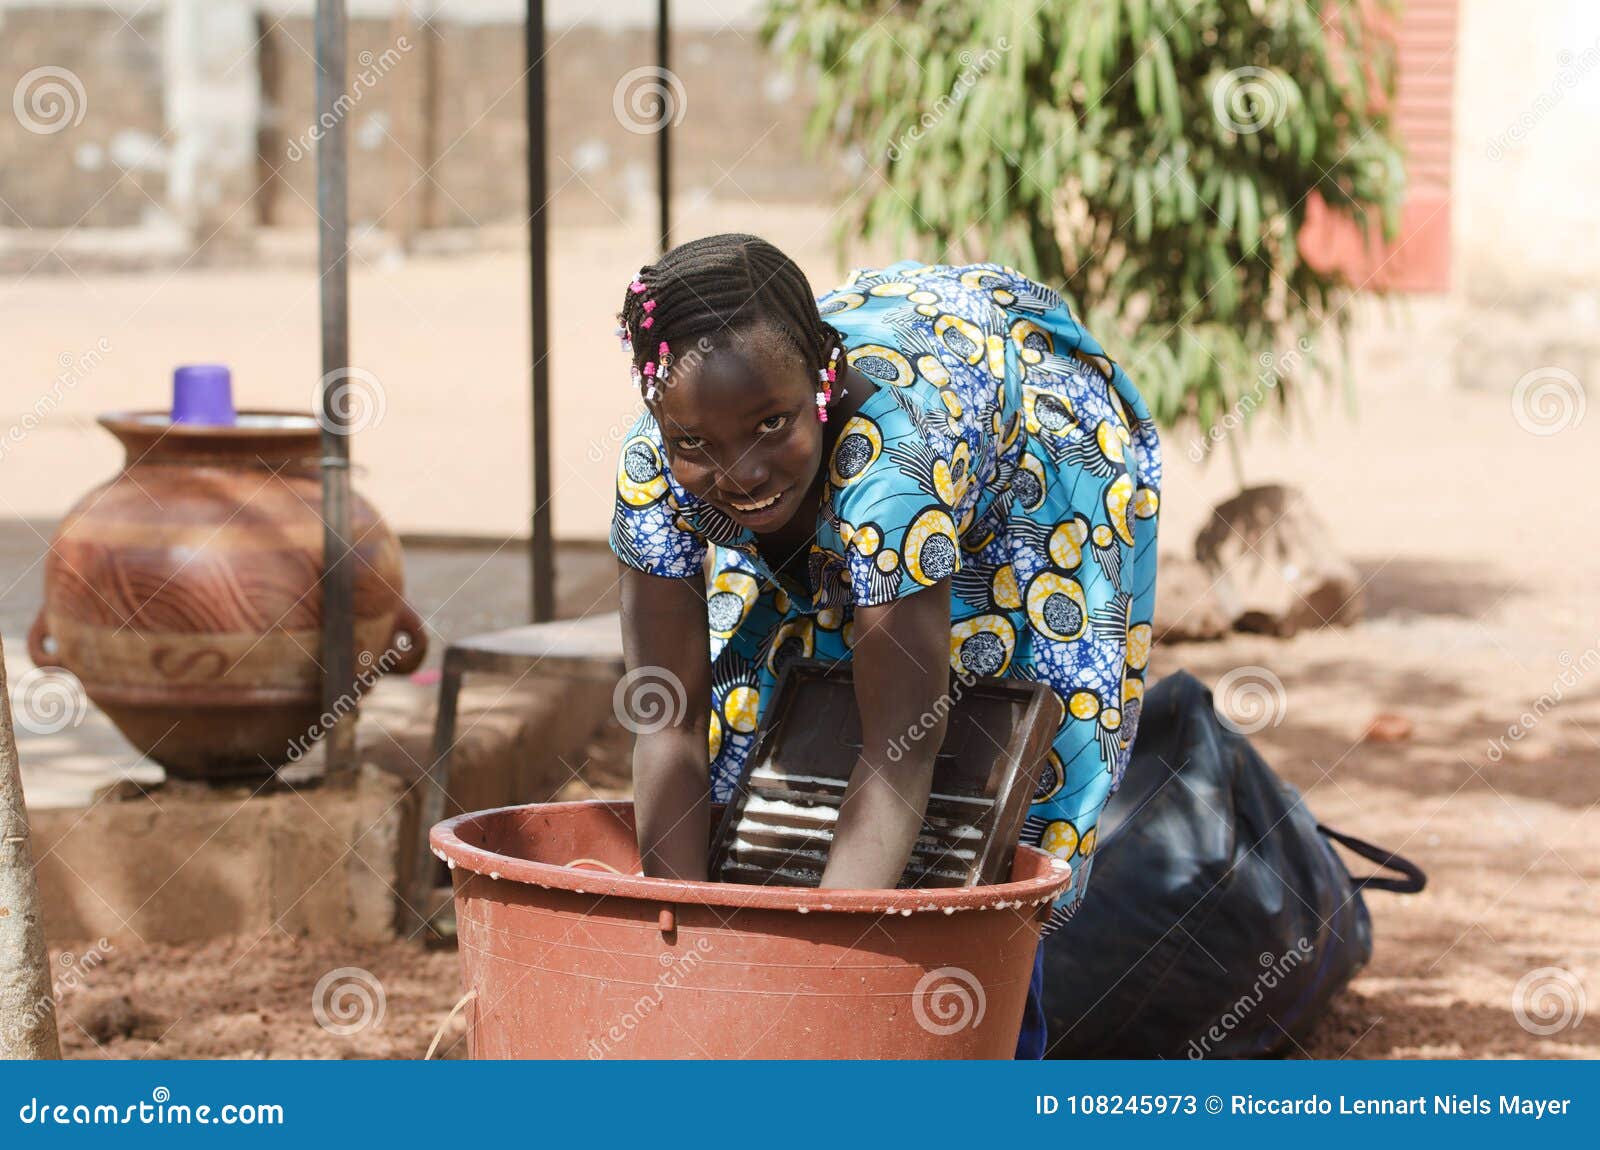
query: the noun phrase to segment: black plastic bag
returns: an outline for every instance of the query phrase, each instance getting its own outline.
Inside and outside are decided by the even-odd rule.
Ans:
[[[1405,859],[1319,825],[1294,788],[1277,777],[1246,739],[1220,722],[1205,684],[1179,671],[1148,691],[1130,766],[1100,820],[1093,874],[1085,900],[1074,917],[1045,941],[1045,1006],[1051,1058],[1251,1057],[1281,1053],[1306,1035],[1316,1018],[1372,955],[1372,933],[1362,888],[1420,891],[1425,876]],[[1404,876],[1355,880],[1329,844],[1330,838]]]

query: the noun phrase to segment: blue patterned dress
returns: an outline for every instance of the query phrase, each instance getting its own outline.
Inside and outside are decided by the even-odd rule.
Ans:
[[[951,666],[956,673],[1031,679],[1049,684],[1062,703],[1062,716],[1022,838],[1073,864],[1074,884],[1058,902],[1046,930],[1053,931],[1076,909],[1089,874],[1099,813],[1122,776],[1137,727],[1151,642],[1161,461],[1158,436],[1145,404],[1120,366],[1101,370],[1102,350],[1053,291],[999,265],[943,266],[903,261],[881,269],[860,269],[818,301],[822,316],[845,336],[848,361],[880,387],[842,428],[833,449],[805,587],[768,569],[750,532],[687,492],[670,473],[659,429],[647,412],[632,430],[619,459],[611,545],[623,562],[656,576],[689,577],[700,573],[708,547],[716,548],[708,599],[713,690],[709,753],[713,796],[721,801],[734,790],[780,667],[794,657],[850,659],[854,607],[889,602],[949,577],[952,581]]]

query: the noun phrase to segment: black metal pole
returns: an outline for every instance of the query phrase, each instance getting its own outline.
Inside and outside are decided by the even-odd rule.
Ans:
[[[345,122],[337,107],[346,87],[346,0],[317,0],[315,12],[316,105],[322,133],[317,147],[317,209],[320,217],[319,250],[322,384],[320,390],[322,513],[324,524],[321,627],[322,697],[324,713],[333,724],[323,733],[326,772],[331,773],[353,766],[355,746],[355,695],[353,603],[354,572],[349,551],[349,430],[345,420],[351,405],[340,398],[339,391],[350,386],[348,372],[347,155]]]
[[[668,97],[673,90],[666,82],[670,72],[670,0],[658,0],[658,11],[656,45],[657,65],[664,90],[661,106],[657,139],[658,207],[660,250],[663,254],[672,247],[670,210],[671,160],[670,138],[672,117],[676,110],[673,100]]]
[[[551,508],[549,421],[548,241],[546,143],[546,94],[544,0],[528,0],[525,26],[527,150],[527,180],[529,200],[529,250],[531,346],[532,502],[530,539],[531,621],[544,622],[554,617],[554,565]]]

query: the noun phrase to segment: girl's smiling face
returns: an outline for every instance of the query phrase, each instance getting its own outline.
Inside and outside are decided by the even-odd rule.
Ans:
[[[683,357],[670,368],[662,396],[652,407],[676,478],[692,494],[716,507],[742,526],[761,535],[778,531],[794,518],[821,469],[826,430],[815,414],[816,380],[798,354],[780,334],[764,324],[739,333],[704,356]]]

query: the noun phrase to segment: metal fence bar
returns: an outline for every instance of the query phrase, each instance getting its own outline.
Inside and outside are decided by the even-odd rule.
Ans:
[[[319,255],[322,377],[319,394],[322,453],[321,468],[324,533],[321,626],[322,701],[328,727],[323,737],[326,773],[347,769],[355,763],[354,572],[348,541],[350,503],[348,397],[341,394],[349,387],[348,178],[346,125],[339,105],[346,91],[346,0],[317,0],[315,15],[316,100],[319,123],[326,129],[317,144],[317,208],[319,216]]]

